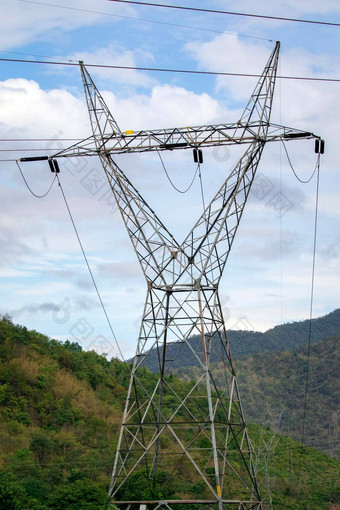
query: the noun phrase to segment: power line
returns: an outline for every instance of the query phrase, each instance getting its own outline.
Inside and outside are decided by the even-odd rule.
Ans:
[[[340,23],[317,21],[319,20],[309,20],[303,19],[274,16],[244,13],[229,11],[217,10],[184,6],[179,6],[167,4],[163,4],[140,1],[128,0],[107,0],[113,2],[117,2],[129,4],[149,6],[165,8],[208,13],[248,17],[265,19],[294,22],[313,24],[331,26],[340,26]]]
[[[31,194],[35,197],[40,199],[46,197],[52,188],[57,176],[55,174],[55,176],[52,181],[51,184],[48,189],[44,194],[40,195],[39,195],[34,192],[33,191],[29,185],[23,173],[18,161],[16,159],[16,163],[19,169],[21,175],[23,179],[26,186]]]
[[[43,58],[54,58],[58,60],[65,60],[65,58],[57,57],[56,56],[52,57],[44,55],[41,55],[29,53],[19,52],[4,50],[0,50],[0,53],[4,53],[18,55],[22,55],[34,57]]]
[[[198,171],[198,165],[195,171],[192,179],[190,183],[186,189],[185,190],[181,190],[178,188],[177,188],[170,177],[165,165],[162,157],[159,151],[157,150],[158,155],[160,159],[162,166],[166,176],[170,183],[173,188],[179,193],[184,194],[188,192],[192,186],[193,184]]]
[[[207,210],[206,209],[205,202],[204,192],[202,176],[201,171],[201,166],[200,161],[198,164],[199,174],[200,188],[202,201],[203,211]]]
[[[122,352],[112,326],[102,299],[97,285],[92,271],[90,266],[82,243],[76,226],[64,192],[59,178],[58,173],[56,173],[56,177],[70,218],[81,250],[87,267],[95,289],[100,303],[105,316],[109,327],[116,345],[120,354],[122,361],[126,363]]]
[[[299,182],[305,184],[309,183],[312,179],[314,175],[317,170],[319,164],[320,156],[319,154],[317,160],[317,161],[314,169],[311,175],[307,180],[303,180],[299,177],[292,164],[286,145],[282,139],[282,142],[287,158],[289,164],[295,176]]]
[[[31,152],[40,151],[40,153],[42,149],[38,148],[17,148],[13,149],[0,149],[0,152]],[[55,151],[55,148],[44,148],[44,151]]]
[[[53,141],[53,138],[0,138],[0,142],[27,142],[44,141],[49,142]],[[79,141],[82,139],[78,138],[57,138],[57,141]]]
[[[50,138],[0,138],[0,142],[7,143],[15,142],[24,143],[47,142],[51,142],[54,140],[51,136]],[[42,150],[41,148],[37,148],[27,147],[21,148],[17,147],[13,148],[0,149],[0,153],[3,152],[41,152]],[[77,138],[57,138],[57,142],[78,142],[83,139]],[[7,162],[12,161],[16,162],[18,160],[15,158],[11,159],[0,159],[0,162]],[[44,147],[43,151],[55,151],[55,149],[51,148]]]
[[[174,23],[148,19],[130,16],[126,16],[105,12],[97,11],[86,9],[54,4],[45,2],[41,2],[30,0],[17,0],[19,1],[32,4],[35,4],[76,11],[107,16],[129,20],[136,21],[172,26],[178,28],[182,28],[201,31],[221,34],[226,33],[234,33],[236,32],[225,31],[221,31],[200,27],[186,25]],[[241,34],[237,33],[238,37],[242,37],[255,39],[267,41],[272,41],[270,39],[248,35]],[[51,58],[49,57],[42,57],[45,58]],[[11,53],[16,53],[14,52],[8,52]]]
[[[117,69],[143,71],[178,73],[204,75],[221,76],[228,76],[261,78],[261,74],[259,74],[224,72],[210,71],[205,71],[182,69],[161,68],[130,66],[123,66],[104,64],[88,64],[87,62],[86,67],[98,68]],[[5,62],[30,63],[35,64],[57,65],[74,66],[72,67],[79,66],[79,62],[72,62],[68,61],[60,62],[52,61],[32,60],[16,59],[0,58],[0,61]],[[276,79],[299,80],[325,82],[340,82],[340,78],[325,78],[293,76],[278,76],[277,74]]]
[[[306,376],[304,394],[303,417],[301,440],[301,443],[304,443],[305,437],[305,430],[307,410],[307,402],[309,387],[309,372],[310,362],[311,340],[312,319],[313,311],[314,290],[315,274],[316,246],[317,236],[318,214],[319,188],[320,174],[320,154],[318,155],[317,174],[315,206],[314,230],[313,245],[312,267],[311,282],[310,307],[309,328],[308,332],[307,351]],[[300,461],[298,473],[298,480],[300,475],[301,461],[300,457]]]

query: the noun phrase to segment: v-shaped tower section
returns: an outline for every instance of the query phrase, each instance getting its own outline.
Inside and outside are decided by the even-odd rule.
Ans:
[[[157,509],[208,508],[231,510],[265,509],[265,504],[259,494],[245,422],[219,296],[219,283],[234,240],[265,144],[277,140],[297,138],[313,138],[313,134],[272,124],[270,120],[279,53],[279,43],[277,43],[241,117],[236,123],[122,133],[83,63],[80,64],[92,129],[91,137],[53,156],[66,157],[90,154],[99,156],[146,280],[146,298],[112,475],[110,498],[112,508],[137,509]],[[213,146],[225,144],[246,144],[245,151],[216,194],[183,241],[178,242],[115,162],[114,155],[120,153],[173,150]],[[196,360],[195,381],[180,383],[172,374],[173,364],[187,348]],[[220,363],[223,380],[217,383],[211,370],[211,358]],[[157,353],[157,372],[147,375],[148,357]],[[172,347],[170,355],[167,347],[171,341]]]

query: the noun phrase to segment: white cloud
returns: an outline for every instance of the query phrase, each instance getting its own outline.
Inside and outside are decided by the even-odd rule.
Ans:
[[[89,125],[84,101],[62,89],[42,90],[36,81],[20,78],[6,80],[0,83],[0,100],[2,128],[2,135],[21,137],[40,137],[47,138],[51,137],[51,142],[55,136],[73,137],[89,135],[89,129],[83,127]]]
[[[268,46],[263,43],[257,43],[240,40],[237,35],[233,34],[224,33],[203,44],[198,42],[191,42],[186,45],[187,51],[198,61],[200,69],[204,70],[234,73],[244,73],[245,71],[250,74],[260,74],[266,63],[269,55]],[[253,87],[249,87],[249,83],[254,82],[254,87],[257,80],[255,79],[234,78],[229,76],[218,76],[216,80],[217,90],[228,89],[226,90],[232,93],[232,98],[238,100],[243,100],[250,96]]]
[[[299,0],[298,2],[294,0],[285,0],[273,3],[271,0],[262,0],[260,4],[257,5],[255,10],[253,0],[240,0],[238,3],[238,12],[250,12],[255,14],[260,13],[276,16],[280,15],[287,17],[293,17],[298,14],[307,13],[331,13],[340,12],[339,2],[336,0],[326,0],[321,3],[317,0]],[[221,2],[225,7],[226,1],[222,0]],[[232,5],[232,2],[227,2],[231,5]]]
[[[11,0],[11,2],[1,1],[2,19],[7,21],[2,23],[0,34],[0,47],[3,49],[11,49],[26,44],[38,41],[40,39],[48,40],[50,42],[57,37],[61,37],[61,33],[70,31],[84,27],[107,21],[105,14],[100,14],[85,12],[86,10],[95,11],[96,9],[91,0],[73,0],[72,5],[67,5],[67,1],[59,3],[59,7],[55,1],[53,6],[50,5],[32,1]],[[127,15],[135,12],[133,7],[110,3],[110,14],[119,14],[123,13]],[[109,20],[111,22],[116,19],[110,16]],[[72,6],[75,10],[70,9]],[[65,6],[70,8],[62,8]]]
[[[334,105],[338,98],[338,84],[322,83],[294,80],[277,81],[272,120],[290,126],[318,130],[327,118],[328,128],[325,135],[336,127],[334,123],[338,120],[334,110]],[[236,35],[224,34],[204,43],[189,43],[185,46],[189,52],[198,62],[200,68],[205,70],[238,73],[261,74],[274,45],[270,45],[263,43],[240,40]],[[336,77],[340,70],[340,57],[322,54],[318,54],[299,48],[288,50],[282,47],[278,75],[285,76]],[[242,78],[218,76],[216,80],[217,91],[223,91],[231,98],[238,101],[247,101],[257,82],[256,78]]]
[[[0,269],[0,278],[26,278],[32,276],[32,273],[31,273],[27,271],[22,271],[15,269],[8,268],[6,269]]]
[[[64,90],[60,89],[42,90],[35,81],[18,78],[0,82],[0,105],[2,112],[2,134],[9,136],[19,132],[22,137],[44,136],[44,138],[52,137],[49,145],[58,148],[58,138],[89,136],[89,122],[85,104],[83,100]],[[228,115],[225,110],[218,102],[206,93],[198,94],[181,87],[166,85],[155,85],[147,96],[134,94],[127,98],[120,98],[115,94],[109,91],[101,91],[118,123],[122,125],[122,129],[146,129],[154,127],[168,127],[196,125],[216,121]]]
[[[97,265],[97,269],[99,276],[105,278],[106,282],[109,278],[112,281],[120,281],[124,280],[126,283],[131,280],[135,280],[141,276],[141,271],[138,266],[138,265],[135,261],[130,263],[122,262],[112,262],[102,263]]]
[[[44,200],[37,200],[29,194],[14,163],[7,163],[3,168],[2,176],[6,175],[8,180],[1,189],[2,210],[1,229],[3,239],[2,264],[7,283],[3,288],[10,296],[6,304],[6,311],[15,312],[19,319],[23,317],[28,327],[34,324],[34,316],[28,312],[40,309],[36,299],[43,303],[60,303],[67,296],[73,302],[81,289],[82,296],[93,295],[93,288],[83,260],[64,204],[57,185]],[[81,171],[76,164],[78,160],[60,161],[61,172],[60,177],[81,238],[90,263],[106,301],[113,307],[115,316],[119,322],[133,317],[130,328],[124,328],[130,336],[136,333],[136,319],[142,311],[132,303],[142,303],[145,287],[142,274],[117,212],[111,213],[108,206],[86,188],[84,178],[93,168],[101,168],[97,159],[87,158]],[[81,136],[90,127],[84,102],[72,93],[57,89],[45,91],[35,81],[22,79],[10,79],[0,84],[0,102],[3,108],[2,137],[16,136],[35,137],[52,137],[49,147],[57,150],[67,143],[58,140],[64,136]],[[129,118],[134,128],[185,125],[212,121],[221,111],[218,102],[206,94],[197,94],[180,87],[156,85],[148,95],[134,95],[128,99],[119,99],[111,92],[104,93],[117,118]],[[21,164],[23,171],[34,192],[41,193],[46,190],[52,178],[46,162]],[[152,187],[159,194],[159,181],[164,188],[163,174],[159,170],[153,173]],[[133,290],[134,301],[126,288],[126,276],[137,278],[138,288]],[[137,157],[139,174],[138,180],[145,180],[140,171],[149,164]],[[122,256],[123,262],[118,262],[112,266],[108,253],[114,254],[114,258]],[[116,280],[114,290],[110,284],[111,276]],[[158,197],[154,194],[153,198],[157,210]],[[49,318],[50,314],[45,308],[45,316]],[[46,147],[42,147],[42,154],[46,153]],[[174,155],[178,166],[178,155]]]
[[[110,92],[103,92],[107,102],[110,107],[112,112],[116,112],[115,116],[122,130],[131,129],[137,130],[142,129],[149,129],[194,126],[206,123],[215,122],[219,121],[227,116],[226,110],[218,102],[206,93],[198,94],[184,88],[167,84],[165,85],[157,85],[153,87],[150,94],[146,95],[134,95],[126,99],[119,99]]]
[[[68,298],[74,309],[68,323],[59,325],[51,322],[49,307],[45,308],[46,323],[36,322],[43,314],[25,317],[26,326],[63,336],[84,312],[99,333],[103,320],[95,303],[87,301],[88,307],[77,307],[78,300],[96,299],[59,191],[56,186],[46,199],[39,201],[29,195],[14,164],[1,163],[3,184],[0,191],[3,214],[1,220],[3,294],[8,309],[38,312],[43,303],[57,306]],[[122,338],[131,339],[137,335],[136,319],[142,312],[145,283],[120,217],[97,195],[86,188],[85,177],[92,169],[102,170],[97,158],[88,158],[79,168],[71,158],[61,163],[61,179],[83,243],[112,319]],[[121,128],[136,130],[234,121],[255,84],[246,79],[217,79],[216,97],[203,92],[203,81],[198,85],[188,76],[185,85],[162,84],[142,73],[103,72],[89,68]],[[280,322],[280,221],[266,205],[249,200],[223,281],[223,291],[232,294],[231,311],[235,319],[246,315],[256,328],[264,329]],[[318,265],[318,309],[336,301],[334,278],[329,278],[329,269],[336,273],[337,252],[329,241],[338,223],[337,190],[334,179],[338,159],[337,124],[338,85],[286,81],[281,83],[281,123],[314,131],[326,138],[326,153],[323,159],[320,213],[322,264]],[[54,137],[49,144],[56,150],[67,143],[59,140],[63,137],[82,137],[90,134],[90,125],[82,92],[67,92],[59,82],[67,76],[63,73],[43,74],[44,82],[15,78],[0,83],[1,125],[2,137]],[[304,269],[309,260],[315,186],[299,187],[284,162],[282,189],[304,206],[294,208],[283,218],[284,276],[283,319],[306,319],[310,272]],[[167,225],[173,223],[185,234],[202,208],[198,180],[183,202],[166,181],[156,154],[120,158],[122,166],[138,189],[144,187],[147,199]],[[178,51],[176,58],[192,55],[203,69],[260,73],[267,61],[272,45],[242,40],[223,34],[208,42],[187,43],[186,52]],[[23,41],[48,41],[87,23],[108,22],[99,16],[71,16],[67,23],[62,22],[70,14],[57,9],[54,15],[46,8],[22,9],[23,19],[9,18],[9,26],[0,37],[8,37],[5,48]],[[137,50],[139,40],[132,38],[129,47],[122,41],[100,48],[101,33],[97,32],[97,37],[76,46],[76,51],[69,45],[67,55],[90,62],[126,65],[152,61],[163,49],[146,45]],[[282,74],[336,75],[340,67],[338,59],[297,48],[288,52],[283,46]],[[184,188],[194,172],[191,154],[164,153],[164,158],[177,185]],[[202,170],[206,196],[212,196],[227,172],[217,168],[215,159],[206,151]],[[309,154],[301,141],[287,145],[294,164],[302,176],[309,175],[316,160],[312,148]],[[23,165],[24,173],[35,191],[45,191],[52,177],[45,163]],[[274,186],[278,188],[279,157],[272,147],[266,146],[260,172],[273,176]],[[300,3],[280,2],[269,10],[298,12]],[[162,62],[173,63],[175,56],[172,49],[162,54]],[[279,100],[273,113],[273,122],[280,122]],[[240,2],[237,10],[254,9],[251,3]],[[326,1],[319,10],[325,12],[333,3]],[[303,8],[315,9],[315,2],[307,2]],[[229,168],[232,160],[227,157],[222,166]],[[181,60],[180,65],[192,67],[192,62]],[[91,8],[90,3],[80,4],[80,0],[72,4]],[[256,27],[261,33],[269,23]],[[6,8],[22,3],[13,0]],[[270,8],[266,1],[260,9]],[[141,84],[145,93],[137,93]],[[34,51],[23,47],[18,50]]]
[[[322,191],[339,190],[339,184],[335,176],[338,166],[338,145],[337,136],[339,119],[336,105],[340,102],[338,83],[292,80],[277,80],[271,121],[276,123],[312,132],[322,137],[326,142],[325,154],[321,159],[321,185],[328,187]],[[269,56],[269,47],[264,43],[242,40],[235,36],[224,34],[202,44],[188,43],[187,49],[197,60],[200,68],[210,70],[224,70],[234,72],[245,72],[260,74]],[[286,76],[336,77],[340,70],[340,56],[331,54],[321,53],[297,47],[287,50],[283,44],[280,60],[278,75]],[[309,141],[309,148],[306,143],[293,141],[286,145],[296,171],[304,179],[311,175],[315,166],[315,157],[313,144]],[[252,83],[244,78],[217,77],[216,84],[222,96],[246,102],[257,79],[251,79]],[[287,162],[284,154],[280,164]]]
[[[327,192],[322,194],[319,201],[319,211],[324,214],[331,218],[339,218],[339,192],[327,193]],[[314,205],[311,199],[311,209]]]
[[[113,44],[106,48],[101,48],[91,51],[86,51],[70,54],[67,58],[73,61],[82,61],[86,64],[94,64],[108,66],[115,66],[130,67],[143,66],[146,61],[149,65],[153,58],[152,54],[137,48],[133,50],[128,50],[117,43]],[[136,87],[149,87],[155,84],[156,80],[150,77],[145,73],[131,69],[127,70],[121,69],[95,68],[88,68],[91,75],[96,79],[98,78],[107,82],[132,85]]]

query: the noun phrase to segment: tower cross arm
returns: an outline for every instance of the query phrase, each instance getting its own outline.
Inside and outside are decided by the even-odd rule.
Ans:
[[[260,121],[254,121],[245,123],[240,121],[235,123],[219,124],[213,124],[192,127],[170,128],[151,130],[142,130],[138,131],[128,130],[124,132],[116,132],[102,136],[96,134],[56,153],[53,157],[68,157],[97,155],[101,153],[117,154],[139,152],[147,152],[211,147],[225,145],[234,145],[249,144],[261,139],[259,133]],[[310,132],[271,123],[268,126],[268,131],[264,141],[271,142],[294,139],[308,139],[320,137]]]

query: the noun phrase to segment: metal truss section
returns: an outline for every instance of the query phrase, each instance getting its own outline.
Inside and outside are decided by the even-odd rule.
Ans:
[[[184,289],[192,286],[195,281],[201,285],[215,287],[219,282],[235,236],[263,149],[264,143],[255,143],[248,149],[205,210],[182,244],[178,242],[148,205],[110,156],[100,155],[107,176],[135,250],[148,283],[156,288]]]
[[[192,284],[191,289],[171,290],[150,288],[147,294],[138,346],[132,370],[129,390],[114,469],[110,493],[117,506],[130,491],[129,477],[134,480],[137,472],[144,473],[146,487],[149,483],[149,493],[155,495],[158,479],[171,493],[185,484],[197,485],[201,494],[213,505],[223,508],[240,508],[228,504],[243,497],[242,502],[250,499],[258,504],[248,508],[261,508],[250,451],[249,443],[220,304],[216,288],[203,288]],[[184,346],[189,347],[197,361],[195,380],[182,386],[172,375],[172,364],[180,356]],[[153,348],[159,353],[156,374],[153,378],[145,378],[148,355]],[[209,369],[211,355],[218,359],[223,371],[223,383],[218,385]],[[176,342],[177,351],[170,359],[167,354],[168,342]],[[166,503],[172,507],[176,498],[172,497]],[[193,336],[198,340],[191,341]],[[231,490],[231,480],[234,486]]]
[[[120,134],[120,130],[116,122],[103,99],[99,91],[90,76],[87,72],[82,72],[82,77],[84,88],[86,92],[86,96],[92,131],[93,135],[93,139],[101,140],[105,137],[107,132],[110,132],[112,136]],[[84,69],[83,63],[79,62],[81,69]]]
[[[155,500],[145,501],[140,507],[144,508],[143,506],[152,508],[154,510],[170,510],[175,509],[182,510],[184,505],[189,505],[188,508],[192,508],[196,510],[216,510],[216,506],[214,500],[192,500],[176,500],[172,501],[170,506],[167,501],[153,501]],[[222,500],[222,510],[267,510],[267,508],[255,501],[248,501],[240,502],[236,500]],[[123,501],[109,504],[109,508],[117,510],[123,505],[131,509],[135,507],[135,501]]]
[[[170,510],[178,508],[178,510],[182,509],[184,505],[189,505],[188,508],[193,508],[196,510],[216,510],[216,506],[214,500],[187,500],[177,500],[171,501],[171,507],[167,501],[156,501],[152,500],[143,502],[144,507],[150,506],[154,510]],[[240,502],[236,500],[222,500],[222,510],[267,510],[267,508],[255,501],[248,501]],[[118,505],[124,505],[128,508],[133,508],[137,502],[134,501],[120,501],[115,504],[113,503],[109,504],[109,508],[117,510],[122,507]]]
[[[211,147],[225,145],[239,145],[252,143],[256,141],[270,142],[300,138],[320,138],[312,133],[292,128],[270,123],[271,104],[275,82],[279,50],[279,43],[277,43],[274,51],[240,119],[234,123],[175,128],[136,131],[132,130],[121,131],[84,65],[80,62],[81,72],[87,100],[93,135],[53,155],[53,158],[61,157],[92,156],[100,154],[118,154],[136,152],[146,152]]]
[[[53,156],[68,157],[80,155],[99,155],[104,169],[147,283],[147,293],[113,470],[109,494],[111,507],[117,509],[183,510],[183,506],[217,510],[262,510],[266,508],[259,491],[233,363],[218,292],[219,285],[266,141],[312,138],[316,135],[270,123],[270,119],[279,52],[278,42],[239,121],[232,124],[122,133],[85,67],[81,63],[81,69],[93,136]],[[113,159],[114,154],[120,153],[204,147],[225,144],[248,144],[246,150],[182,243],[176,240]],[[180,381],[172,375],[174,363],[187,348],[196,359],[194,380]],[[219,374],[215,377],[211,370],[211,359],[218,360]],[[151,353],[157,352],[157,362],[149,372]],[[168,350],[169,343],[176,346],[170,357]]]
[[[112,154],[153,152],[169,150],[178,150],[219,146],[226,145],[241,145],[250,143],[261,138],[259,134],[264,125],[257,121],[251,122],[240,121],[232,124],[222,124],[153,130],[133,131],[133,130],[105,135],[101,137],[100,135],[91,136],[68,148],[54,154],[53,158],[61,157],[96,156],[102,151]],[[268,127],[268,131],[265,141],[270,142],[300,138],[305,139],[320,138],[312,133],[271,123]]]
[[[184,241],[182,245],[183,252],[187,254],[191,277],[207,285],[218,285],[238,227],[264,146],[264,142],[255,142],[246,151],[219,191],[215,196]]]

